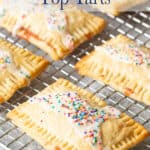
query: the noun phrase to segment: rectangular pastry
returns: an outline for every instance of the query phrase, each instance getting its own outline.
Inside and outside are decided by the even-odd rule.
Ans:
[[[101,46],[95,47],[95,51],[92,52],[88,55],[82,58],[81,59],[76,65],[76,69],[78,70],[80,74],[85,75],[86,75],[95,79],[103,81],[107,84],[111,85],[115,89],[120,91],[126,95],[141,102],[143,102],[148,105],[150,105],[150,49],[140,46],[133,41],[126,37],[122,35],[118,35],[117,37],[110,40]]]
[[[58,79],[56,82],[49,86],[41,92],[30,99],[26,102],[20,105],[16,108],[8,113],[7,117],[11,119],[14,124],[16,125],[41,144],[45,149],[50,150],[124,150],[134,146],[146,138],[150,133],[142,126],[129,117],[113,107],[106,105],[104,101],[101,100],[85,90],[78,87],[74,85],[68,81],[63,79]]]
[[[32,2],[26,4],[26,1],[21,0],[21,6],[19,5],[20,1],[15,2],[15,6],[12,8],[5,8],[3,2],[1,5],[2,9],[3,9],[0,21],[0,26],[6,29],[14,35],[16,35],[30,42],[45,51],[55,60],[63,58],[74,50],[77,46],[95,35],[103,30],[105,26],[105,22],[103,19],[81,10],[77,9],[78,8],[67,9],[63,11],[56,11],[48,5],[45,8]],[[21,8],[23,2],[24,4],[24,9]]]
[[[8,100],[15,92],[18,89],[28,85],[31,79],[32,80],[34,78],[45,69],[48,64],[49,64],[48,61],[41,57],[35,55],[28,51],[21,48],[15,46],[8,42],[4,40],[0,39],[0,103],[1,103]]]
[[[108,0],[110,1],[105,3],[107,4],[97,4],[92,6],[95,8],[97,8],[97,10],[102,11],[106,13],[109,13],[116,16],[120,14],[121,12],[130,11],[132,10],[132,7],[134,7],[140,4],[142,4],[147,1],[149,0]],[[134,10],[136,10],[135,8]]]

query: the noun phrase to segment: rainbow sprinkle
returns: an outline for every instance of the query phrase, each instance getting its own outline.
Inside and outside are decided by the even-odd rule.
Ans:
[[[56,11],[53,13],[49,13],[48,17],[47,18],[48,24],[48,28],[51,30],[59,31],[61,33],[62,37],[62,41],[65,46],[70,50],[73,50],[74,46],[73,36],[70,34],[69,33],[67,30],[67,14],[66,16],[65,12],[60,11]]]
[[[47,18],[48,24],[48,26],[50,29],[62,32],[66,32],[66,24],[67,26],[66,14],[63,12],[59,11],[55,11],[55,12],[49,14]]]
[[[118,61],[123,61],[127,63],[132,63],[136,65],[143,65],[150,66],[150,53],[145,53],[141,50],[139,49],[141,48],[136,45],[130,44],[125,45],[121,44],[118,44],[117,47],[116,47],[109,45],[103,47],[105,51],[114,57],[114,58],[120,60]]]
[[[0,8],[0,17],[3,17],[7,11],[10,11],[12,16],[13,14],[18,17],[16,23],[13,28],[13,35],[15,36],[17,35],[17,31],[25,24],[27,24],[24,22],[28,21],[31,16],[35,15],[35,16],[40,13],[44,14],[44,18],[48,27],[48,31],[49,29],[51,33],[53,31],[59,32],[59,33],[61,36],[62,41],[61,41],[64,46],[70,50],[73,50],[74,48],[74,42],[73,37],[69,32],[67,27],[68,25],[67,17],[66,13],[57,9],[51,7],[51,5],[45,5],[37,0],[26,0],[28,1],[20,0],[11,0],[10,2],[9,0],[9,5],[5,4],[5,10],[4,8]],[[21,7],[24,6],[23,8]],[[13,9],[13,13],[12,11]]]
[[[7,69],[10,64],[12,64],[12,60],[9,53],[1,51],[0,52],[0,70],[2,70]]]
[[[17,68],[14,62],[13,61],[11,54],[8,52],[10,51],[0,50],[0,71],[4,72],[5,71],[9,71],[13,73],[17,73],[19,75],[24,78],[30,78],[30,75],[29,74],[25,69],[21,68]]]
[[[116,109],[110,106],[103,107],[100,109],[92,107],[88,104],[88,101],[80,98],[77,93],[71,92],[63,92],[65,93],[48,94],[50,95],[40,96],[34,97],[29,100],[29,102],[34,103],[36,103],[43,102],[47,104],[47,108],[50,110],[57,111],[55,112],[61,113],[67,117],[75,126],[86,140],[88,141],[94,146],[98,147],[99,149],[102,148],[102,140],[100,134],[100,125],[106,120],[110,118],[119,118],[120,116],[120,112]]]

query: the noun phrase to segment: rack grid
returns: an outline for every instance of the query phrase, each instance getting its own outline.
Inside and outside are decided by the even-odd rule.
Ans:
[[[150,131],[150,107],[143,104],[125,96],[121,93],[116,91],[112,88],[108,86],[101,82],[99,82],[87,77],[79,75],[74,68],[74,64],[83,56],[89,54],[90,51],[93,50],[94,46],[103,43],[108,39],[113,37],[120,33],[127,36],[140,44],[144,45],[150,48],[150,12],[127,12],[115,17],[111,15],[108,15],[98,12],[94,14],[105,18],[108,24],[104,32],[98,35],[92,39],[84,43],[80,46],[71,54],[64,59],[60,61],[55,62],[51,60],[48,55],[39,49],[25,41],[16,37],[12,37],[10,33],[0,27],[0,38],[6,39],[12,43],[16,44],[17,46],[31,50],[34,54],[40,55],[50,60],[51,64],[40,76],[31,82],[29,86],[22,89],[16,92],[14,96],[7,102],[3,103],[0,107],[0,150],[43,150],[43,148],[19,129],[10,122],[6,117],[6,113],[14,108],[18,105],[34,95],[59,78],[64,78],[69,80],[79,86],[95,94],[99,97],[105,100],[108,104],[112,105],[133,118],[138,122],[142,124]],[[150,150],[150,137],[142,143],[138,145],[131,150]],[[146,10],[150,11],[150,2],[149,5],[146,5]]]

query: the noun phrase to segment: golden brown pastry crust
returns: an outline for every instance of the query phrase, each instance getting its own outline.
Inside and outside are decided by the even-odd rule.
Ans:
[[[148,55],[150,55],[149,51],[150,50],[146,48],[141,46],[141,47],[137,46],[137,44],[128,38],[122,35],[119,35],[115,38],[110,40],[100,47],[96,48],[98,50],[92,51],[91,54],[84,57],[77,63],[75,67],[79,72],[80,74],[89,76],[95,79],[100,80],[110,85],[117,90],[118,90],[128,96],[141,102],[143,102],[148,105],[150,105],[150,76],[149,78],[150,67],[148,64],[144,64],[143,61],[149,61]],[[104,47],[108,46],[114,49],[112,53],[115,49],[119,50],[120,48],[122,60],[118,60],[120,56],[114,58],[114,57],[113,53],[112,55],[105,53]],[[137,52],[136,49],[137,49],[143,53],[143,55],[148,56],[143,59],[141,55],[141,53]],[[138,57],[132,56],[132,52],[137,53]],[[133,49],[135,49],[135,51],[130,50]],[[131,60],[130,60],[130,56],[132,57]],[[128,61],[131,61],[130,64]]]
[[[83,142],[81,138],[77,136],[79,140],[78,142],[80,143],[80,148],[79,147],[78,149],[79,145],[74,145],[56,135],[53,134],[49,132],[48,127],[53,123],[47,122],[48,126],[40,125],[38,123],[35,118],[36,112],[40,112],[41,107],[37,106],[39,104],[33,104],[31,109],[30,107],[30,103],[29,102],[25,102],[7,114],[7,117],[11,119],[13,123],[19,127],[34,139],[40,143],[45,149],[50,150],[48,149],[54,150],[58,149],[75,150],[81,149],[84,150],[90,150],[88,145],[86,149],[85,149],[81,146],[86,146],[81,142]],[[132,131],[126,135],[129,135],[115,144],[111,145],[111,150],[119,150],[128,149],[132,147],[140,142],[145,139],[148,135],[149,134],[147,130],[142,126],[137,123],[132,119],[126,115],[122,114],[119,120],[121,122],[127,126],[125,127],[132,129]],[[68,81],[63,79],[58,79],[55,83],[49,86],[44,90],[37,95],[41,95],[56,92],[68,91],[73,91],[77,92],[80,96],[86,98],[91,105],[95,105],[97,107],[102,107],[106,105],[105,102],[101,101],[101,100],[85,90],[82,89],[74,85]],[[66,133],[67,135],[67,122],[64,126],[64,121],[62,127],[62,130],[57,133],[62,132],[63,129]],[[33,109],[33,106],[35,111],[35,112],[30,114],[30,113]],[[54,115],[52,112],[48,114],[49,116]],[[60,122],[62,116],[60,114],[59,119]],[[38,113],[37,114],[37,118],[40,118],[39,117]],[[34,114],[34,117],[29,115],[33,114],[32,115]],[[35,110],[39,108],[39,111]],[[117,128],[121,128],[122,125]],[[73,139],[73,134],[72,137]]]
[[[49,30],[48,24],[47,26],[45,15],[40,12],[33,15],[28,14],[28,15],[27,19],[24,19],[24,20],[17,31],[16,30],[16,35],[30,42],[40,48],[46,52],[55,60],[57,60],[63,58],[70,53],[78,46],[85,41],[89,39],[98,33],[99,33],[104,29],[105,25],[105,21],[101,18],[95,16],[89,13],[77,9],[73,10],[65,10],[65,12],[61,12],[59,13],[64,13],[66,20],[67,24],[66,26],[68,34],[72,37],[72,48],[68,48],[63,42],[64,38],[64,35],[61,35],[61,31]],[[14,27],[16,26],[18,19],[20,16],[16,14],[14,15],[10,10],[10,14],[9,12],[4,15],[1,20],[0,25],[1,26],[8,30],[9,32],[13,33]]]
[[[25,70],[29,73],[29,77],[22,77],[17,74],[14,73],[15,71],[15,69],[13,73],[13,69],[12,68],[12,72],[6,70],[6,74],[5,72],[3,77],[2,73],[3,75],[3,70],[0,76],[0,103],[1,103],[8,100],[16,91],[17,90],[23,87],[28,85],[30,81],[40,74],[47,66],[49,63],[48,61],[41,57],[35,55],[28,51],[21,48],[15,46],[8,42],[4,40],[0,39],[0,49],[3,51],[7,51],[12,54],[12,59],[14,59],[16,67],[21,68],[25,68]]]
[[[115,16],[118,16],[121,12],[130,11],[127,9],[129,9],[135,6],[143,3],[147,1],[148,0],[133,0],[135,1],[131,0],[123,0],[121,1],[117,0],[114,0],[110,1],[110,4],[98,5],[98,4],[93,6],[93,7],[98,9],[99,11],[103,11],[103,12],[111,14]]]

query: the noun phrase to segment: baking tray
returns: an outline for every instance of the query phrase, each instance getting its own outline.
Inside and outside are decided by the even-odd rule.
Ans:
[[[99,82],[87,77],[81,76],[76,72],[74,68],[74,64],[83,56],[89,54],[90,51],[93,50],[94,46],[103,43],[108,39],[113,37],[120,33],[125,35],[141,44],[146,46],[150,48],[150,12],[127,12],[122,14],[116,17],[98,12],[95,14],[104,18],[107,20],[108,25],[104,32],[98,35],[89,41],[84,43],[78,48],[70,55],[61,61],[54,62],[50,59],[48,55],[39,49],[25,41],[12,36],[4,29],[0,28],[0,38],[6,39],[12,43],[16,44],[17,46],[25,48],[30,50],[35,54],[43,56],[51,61],[51,65],[37,78],[31,82],[29,86],[18,91],[15,94],[8,102],[3,103],[0,107],[0,150],[43,150],[43,148],[19,129],[10,122],[6,117],[6,113],[14,108],[18,105],[39,92],[47,86],[52,83],[59,78],[64,78],[69,80],[79,86],[95,94],[99,97],[103,99],[109,104],[114,106],[120,110],[126,113],[137,121],[142,124],[150,131],[150,106],[147,106],[132,99],[127,97],[101,82]],[[150,150],[150,138],[141,143],[131,150]],[[145,6],[146,10],[149,11],[150,9],[150,4]]]

